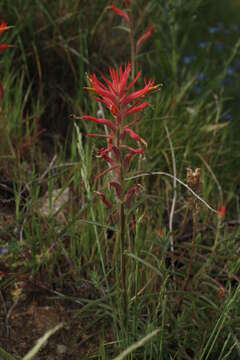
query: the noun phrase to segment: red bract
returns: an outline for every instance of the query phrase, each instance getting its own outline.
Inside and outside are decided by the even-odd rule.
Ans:
[[[151,36],[154,30],[153,26],[151,24],[149,30],[142,35],[137,42],[136,47],[136,51],[138,52],[142,46],[145,41]]]
[[[134,156],[138,154],[139,156],[139,154],[143,155],[144,154],[144,150],[140,148],[136,149],[134,149],[130,150],[130,151],[126,156],[124,160],[123,164],[126,169],[128,169],[131,161]]]
[[[9,46],[10,45],[8,45],[4,43],[5,44],[0,44],[0,52],[2,52],[6,50]]]
[[[126,11],[120,9],[113,5],[111,6],[111,10],[115,12],[118,15],[124,18],[124,19],[129,26],[130,21],[129,17]]]
[[[128,133],[132,139],[133,139],[137,142],[139,142],[145,145],[146,147],[147,145],[147,144],[144,139],[143,139],[137,134],[132,130],[130,128],[126,127],[125,127],[123,131],[123,136],[126,137],[124,136],[126,132],[127,133]]]
[[[0,25],[0,35],[5,31],[8,29],[7,23],[6,22],[2,22]]]
[[[136,184],[129,189],[126,195],[125,199],[125,203],[127,207],[131,206],[133,199],[133,197],[134,195],[139,196],[140,183],[139,185],[138,183]]]
[[[121,197],[123,190],[119,182],[115,180],[113,180],[109,182],[109,190],[111,187],[115,187],[114,188],[118,197],[118,198],[122,198]]]
[[[219,218],[225,219],[224,218],[226,214],[226,208],[223,204],[219,210],[218,209],[218,214]]]
[[[112,115],[112,119],[106,119],[98,118],[87,115],[83,116],[83,121],[89,121],[106,126],[109,130],[109,134],[104,135],[93,133],[88,136],[104,136],[107,140],[107,147],[99,150],[98,155],[107,162],[108,168],[101,173],[97,178],[112,172],[112,177],[109,183],[109,189],[113,187],[118,198],[127,205],[132,201],[134,195],[138,195],[139,185],[135,185],[125,194],[123,180],[131,164],[132,160],[136,155],[140,156],[145,152],[140,148],[135,149],[129,146],[125,143],[127,139],[146,146],[147,144],[131,127],[135,126],[141,119],[135,117],[131,122],[127,121],[132,115],[144,111],[150,104],[143,99],[149,94],[157,90],[159,85],[155,85],[153,80],[147,81],[142,89],[130,92],[142,73],[140,71],[134,80],[129,82],[131,70],[131,65],[129,62],[124,68],[116,69],[109,69],[110,79],[103,76],[103,81],[100,81],[95,74],[89,77],[90,85],[87,89],[96,95],[96,100],[105,105]],[[101,196],[102,200],[106,205],[106,199]]]
[[[113,205],[112,204],[106,197],[102,192],[96,192],[97,195],[99,195],[104,204],[110,209],[111,209]]]
[[[85,115],[84,118],[85,121],[89,120],[90,121],[100,124],[106,125],[108,127],[112,130],[115,130],[115,126],[110,120],[98,118],[93,118],[95,117]]]

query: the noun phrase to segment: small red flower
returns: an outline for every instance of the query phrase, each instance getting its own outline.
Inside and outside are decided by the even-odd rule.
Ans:
[[[153,26],[151,24],[149,30],[142,35],[137,42],[136,47],[136,51],[138,52],[144,43],[152,34],[154,30]]]
[[[8,26],[6,22],[2,22],[0,25],[0,35],[7,30],[8,30],[9,27]],[[4,43],[2,44],[0,44],[0,52],[2,52],[6,50],[6,49],[10,46]]]
[[[124,19],[128,25],[130,24],[130,20],[128,15],[126,11],[120,9],[113,5],[111,6],[111,10],[115,12],[118,15],[124,18]]]
[[[9,28],[6,22],[2,22],[0,25],[0,35]]]
[[[160,238],[164,237],[163,236],[163,232],[162,229],[159,228],[157,231]]]
[[[9,45],[8,45],[4,43],[2,44],[0,44],[0,52],[2,52],[6,50],[8,47],[9,49]]]
[[[226,208],[223,204],[220,209],[218,211],[218,217],[223,219],[224,217],[225,219],[226,212]]]

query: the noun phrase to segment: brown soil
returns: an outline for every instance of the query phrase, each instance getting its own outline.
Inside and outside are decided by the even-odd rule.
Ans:
[[[47,298],[47,294],[29,294],[23,299],[20,297],[13,302],[10,298],[10,294],[4,294],[1,291],[0,324],[0,347],[18,359],[22,358],[35,344],[37,340],[49,330],[55,327],[59,323],[63,322],[64,326],[51,337],[35,358],[41,360],[45,359],[49,360],[80,359],[88,359],[90,354],[96,352],[99,347],[100,342],[99,333],[101,333],[97,327],[86,330],[86,320],[81,321],[81,315],[77,315],[79,309],[68,304],[64,304],[61,302]]]

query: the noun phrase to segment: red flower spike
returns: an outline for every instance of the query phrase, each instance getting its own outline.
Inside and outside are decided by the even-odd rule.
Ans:
[[[96,194],[99,195],[104,204],[110,209],[113,207],[112,203],[110,202],[102,192],[97,192],[96,190]]]
[[[224,217],[225,219],[226,212],[226,208],[223,204],[220,209],[218,211],[218,217],[223,219]]]
[[[153,26],[151,24],[149,30],[142,35],[137,42],[136,47],[136,52],[138,52],[144,43],[152,34],[154,30]]]
[[[103,78],[106,84],[106,85],[97,79],[95,74],[89,77],[90,82],[92,87],[87,89],[92,92],[100,96],[96,100],[102,103],[111,111],[112,115],[118,119],[119,124],[122,120],[120,117],[120,107],[121,109],[121,116],[124,116],[122,111],[130,102],[139,100],[137,104],[133,104],[131,109],[132,113],[142,110],[147,106],[145,102],[141,107],[137,108],[137,105],[140,106],[141,104],[141,98],[143,98],[148,94],[156,90],[160,87],[158,85],[154,85],[154,81],[152,79],[147,83],[145,80],[145,85],[143,89],[137,91],[132,93],[133,94],[128,94],[129,90],[136,82],[140,76],[142,72],[139,72],[134,80],[128,86],[127,83],[130,75],[131,69],[131,65],[129,62],[123,71],[121,66],[119,72],[115,69],[109,69],[111,81],[104,77]],[[135,105],[136,109],[133,109]],[[125,112],[128,110],[126,108]]]
[[[95,74],[89,76],[90,87],[86,88],[96,95],[95,99],[105,105],[113,116],[113,120],[98,118],[86,115],[82,117],[83,120],[90,121],[107,126],[110,130],[110,135],[103,135],[107,140],[107,147],[99,150],[98,155],[108,163],[108,167],[99,174],[95,179],[96,181],[101,177],[106,175],[111,172],[112,176],[109,183],[108,188],[114,187],[115,195],[128,207],[136,194],[138,197],[140,186],[139,184],[133,186],[125,192],[123,181],[127,172],[132,159],[136,155],[142,155],[144,152],[142,148],[135,149],[125,144],[126,136],[128,135],[137,142],[147,146],[147,142],[132,130],[133,126],[140,121],[141,117],[136,117],[131,121],[127,121],[129,116],[142,111],[150,105],[142,99],[149,94],[157,90],[159,86],[154,84],[153,80],[147,81],[144,79],[145,84],[143,88],[137,91],[129,92],[141,75],[141,70],[137,75],[130,83],[128,83],[131,71],[131,64],[129,63],[124,67],[120,66],[119,70],[112,68],[109,69],[110,78],[102,77],[103,81],[98,80]],[[120,10],[112,5],[112,10],[122,17],[127,21],[129,20],[127,12]],[[93,133],[88,136],[100,136],[100,134]],[[107,200],[102,194],[102,199],[107,205]]]
[[[125,2],[126,6],[130,6],[130,0],[125,0]]]

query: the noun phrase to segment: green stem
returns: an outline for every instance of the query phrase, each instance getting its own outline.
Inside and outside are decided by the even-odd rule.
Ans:
[[[214,255],[216,251],[217,245],[218,247],[219,239],[221,224],[221,220],[219,217],[218,219],[216,234],[215,240],[212,248],[212,255]]]
[[[126,276],[126,257],[124,251],[125,253],[125,214],[124,203],[121,202],[120,207],[120,230],[121,250],[121,279],[123,294],[123,307],[124,323],[126,326],[127,322],[127,295]]]
[[[183,289],[184,291],[187,287],[190,279],[190,277],[192,270],[192,265],[195,254],[195,250],[196,234],[197,223],[196,214],[194,214],[193,217],[193,234],[191,248],[190,258],[188,271],[187,276],[185,280]]]
[[[215,255],[217,247],[219,243],[219,238],[221,226],[221,219],[218,218],[217,228],[216,231],[216,235],[214,243],[212,247],[210,256],[208,257],[206,262],[203,265],[196,275],[195,278],[195,287],[199,286],[198,285],[199,279],[201,278],[202,274],[204,274],[209,265],[213,259]]]
[[[135,60],[136,62],[135,46],[134,33],[133,16],[131,12],[130,17],[130,39],[131,57],[131,66],[132,66],[131,71],[132,81],[135,77]]]
[[[192,266],[195,254],[196,233],[197,227],[197,217],[196,213],[193,213],[193,234],[192,238],[191,251],[190,256],[188,269],[186,277],[182,287],[182,292],[183,292],[187,289],[192,271]],[[183,300],[183,296],[182,295],[179,299],[177,308],[179,312]]]

